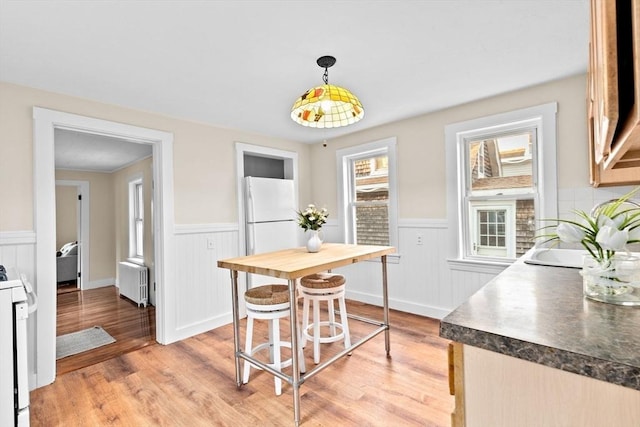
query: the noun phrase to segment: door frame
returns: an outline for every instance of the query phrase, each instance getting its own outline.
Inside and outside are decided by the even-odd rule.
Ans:
[[[172,262],[174,247],[173,138],[172,133],[37,107],[33,107],[34,163],[34,212],[36,236],[35,288],[39,296],[39,305],[36,313],[35,344],[36,364],[35,368],[36,388],[52,383],[56,374],[56,309],[55,224],[55,187],[54,138],[55,128],[119,138],[153,145],[154,211],[154,255],[156,266],[157,303],[156,308],[156,340],[163,345],[176,340],[175,267]]]

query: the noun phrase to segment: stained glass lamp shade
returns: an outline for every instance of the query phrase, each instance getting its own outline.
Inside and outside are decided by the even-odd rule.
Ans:
[[[291,117],[295,122],[307,127],[322,128],[332,128],[350,125],[362,119],[364,115],[364,109],[358,98],[345,88],[328,84],[328,68],[335,63],[335,58],[328,56],[317,59],[317,64],[326,70],[323,77],[324,85],[311,88],[296,100],[292,108]]]

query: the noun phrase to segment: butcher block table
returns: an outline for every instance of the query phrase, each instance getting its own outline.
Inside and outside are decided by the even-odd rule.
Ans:
[[[218,267],[230,270],[231,276],[236,380],[238,389],[242,386],[241,371],[241,359],[248,360],[263,369],[291,384],[293,392],[294,420],[296,427],[300,422],[300,398],[299,387],[303,382],[364,343],[381,333],[385,332],[385,349],[388,357],[390,353],[386,255],[396,252],[392,246],[375,246],[329,243],[324,243],[318,253],[309,253],[305,247],[301,247],[222,260],[218,260]],[[354,316],[350,317],[379,326],[371,333],[326,361],[317,365],[311,370],[301,375],[299,369],[299,352],[294,350],[298,348],[298,328],[296,296],[296,280],[304,276],[329,270],[375,258],[380,258],[382,267],[383,321]],[[248,354],[240,348],[239,308],[238,303],[238,272],[252,273],[280,278],[288,281],[290,309],[292,376],[287,375],[266,365]]]

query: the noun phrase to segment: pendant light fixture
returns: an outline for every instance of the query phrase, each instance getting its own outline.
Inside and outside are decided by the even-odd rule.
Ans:
[[[312,88],[307,91],[295,101],[291,111],[291,117],[295,122],[307,127],[322,128],[332,128],[350,125],[362,119],[364,115],[364,110],[358,98],[348,90],[328,83],[328,69],[335,64],[336,58],[329,56],[323,56],[317,59],[317,65],[324,69],[323,85]]]

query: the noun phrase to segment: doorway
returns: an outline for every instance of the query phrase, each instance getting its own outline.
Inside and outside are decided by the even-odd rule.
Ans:
[[[115,339],[115,343],[57,359],[56,364],[58,374],[85,367],[155,343],[155,322],[154,307],[142,307],[123,297],[134,298],[124,291],[128,286],[120,273],[119,262],[135,262],[141,270],[148,271],[148,284],[154,284],[153,231],[151,223],[152,190],[152,145],[69,130],[56,129],[54,133],[56,182],[56,259],[57,273],[56,322],[57,342],[63,335],[75,333],[98,326]],[[154,306],[156,301],[153,287],[145,283],[145,301]],[[131,186],[132,181],[136,182],[136,228],[132,227],[133,204]],[[135,237],[135,253],[132,253],[132,236]]]
[[[84,288],[83,281],[89,277],[90,267],[89,260],[91,239],[90,238],[90,185],[88,181],[78,180],[56,180],[56,248],[62,249],[62,242],[71,243],[75,241],[77,245],[76,266],[77,270],[75,287],[80,291]],[[60,190],[64,188],[64,195],[62,203],[66,206],[61,210]],[[61,279],[57,271],[57,282],[58,286]],[[67,260],[67,269],[69,263]]]
[[[163,344],[171,342],[176,330],[175,320],[171,314],[175,311],[168,303],[174,300],[175,290],[173,286],[174,268],[169,260],[174,246],[173,179],[173,134],[165,132],[36,107],[34,107],[34,161],[36,250],[36,291],[39,296],[39,307],[35,317],[35,337],[30,337],[30,344],[36,353],[35,386],[40,387],[51,383],[55,380],[56,370],[55,340],[56,334],[56,270],[55,259],[50,255],[56,251],[55,244],[55,198],[54,129],[64,129],[115,137],[153,145],[153,164],[154,198],[157,202],[153,209],[153,223],[155,239],[154,252],[156,277],[155,282],[157,297],[155,316],[157,341]]]

